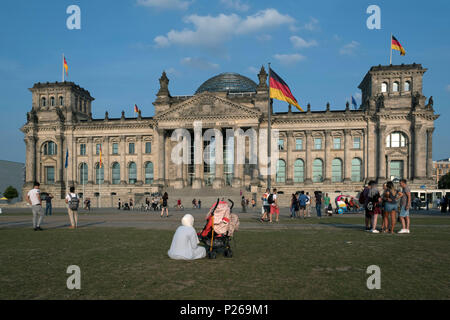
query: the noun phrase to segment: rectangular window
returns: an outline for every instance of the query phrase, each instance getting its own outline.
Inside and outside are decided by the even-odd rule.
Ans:
[[[151,142],[146,142],[145,145],[145,153],[150,154],[151,152]]]
[[[359,137],[354,137],[353,140],[353,148],[356,149],[360,149],[361,147],[361,138]]]
[[[113,143],[112,148],[112,154],[116,155],[118,154],[118,150],[119,148],[118,143]]]
[[[46,183],[49,184],[54,184],[55,182],[55,168],[52,166],[47,166],[45,167]]]
[[[96,155],[99,155],[100,154],[101,144],[96,144]]]
[[[80,155],[84,156],[85,154],[86,156],[86,144],[80,144]]]
[[[322,138],[314,138],[314,149],[317,150],[321,150],[322,148]]]
[[[283,139],[279,139],[278,142],[278,148],[280,151],[284,150],[284,141]]]
[[[333,149],[341,149],[341,138],[334,138],[333,141]]]
[[[303,150],[303,139],[297,138],[296,141],[296,150]]]
[[[129,143],[129,154],[134,154],[135,152],[135,144],[133,143]]]

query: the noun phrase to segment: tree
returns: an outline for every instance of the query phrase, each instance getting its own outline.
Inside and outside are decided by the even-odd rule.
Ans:
[[[10,186],[8,186],[5,190],[3,194],[4,197],[8,199],[8,202],[12,200],[13,199],[18,197],[18,192],[14,187]]]
[[[441,189],[450,189],[450,172],[447,173],[447,174],[441,177],[438,183],[438,188]]]

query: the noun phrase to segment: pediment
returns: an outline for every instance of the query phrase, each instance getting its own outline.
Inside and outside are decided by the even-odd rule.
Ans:
[[[166,111],[154,117],[155,119],[160,120],[183,119],[200,119],[205,118],[209,119],[214,118],[256,118],[260,116],[260,111],[234,102],[207,92],[203,92],[192,97],[187,100],[172,106]]]

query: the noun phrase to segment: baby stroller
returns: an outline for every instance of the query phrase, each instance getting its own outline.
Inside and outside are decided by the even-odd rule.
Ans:
[[[210,209],[206,218],[207,222],[203,230],[198,234],[200,241],[204,243],[207,247],[208,253],[208,258],[213,259],[217,258],[217,253],[223,253],[225,257],[232,258],[232,251],[230,245],[231,240],[235,230],[238,230],[239,224],[239,219],[237,215],[231,213],[234,205],[233,201],[229,199],[231,203],[231,208],[226,201],[220,201],[217,198],[217,201]]]

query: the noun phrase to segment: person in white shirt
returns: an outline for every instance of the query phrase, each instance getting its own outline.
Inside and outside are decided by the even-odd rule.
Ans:
[[[40,231],[44,230],[39,226],[42,222],[44,216],[44,212],[42,208],[42,201],[40,195],[40,185],[37,181],[36,183],[35,181],[33,189],[30,190],[27,195],[27,202],[31,205],[33,216],[33,227],[35,231],[39,230]]]
[[[306,204],[306,209],[307,217],[311,217],[311,195],[310,197],[309,192],[306,192],[306,197],[308,198]]]
[[[71,226],[68,228],[73,229],[77,228],[78,224],[78,213],[79,199],[76,193],[75,192],[75,187],[71,186],[73,187],[70,187],[70,192],[66,195],[65,202],[68,206],[68,213],[71,225]]]

